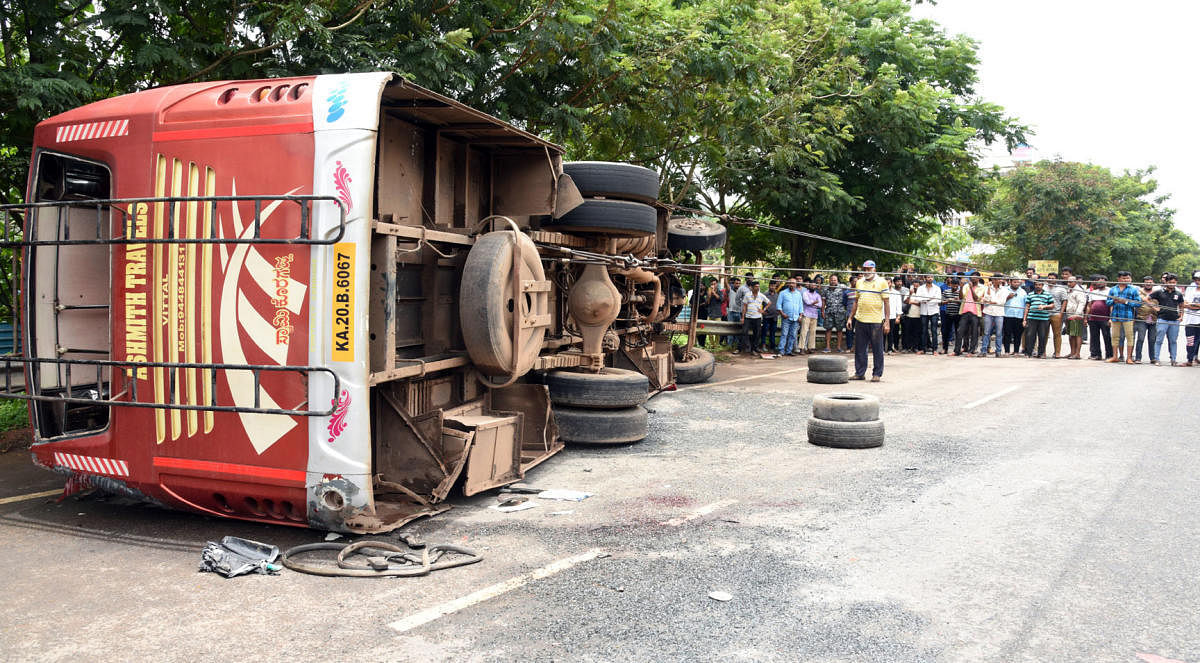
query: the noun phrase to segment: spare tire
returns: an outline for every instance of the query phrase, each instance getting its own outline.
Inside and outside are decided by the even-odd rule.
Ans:
[[[599,373],[566,369],[550,371],[546,375],[546,382],[552,403],[556,406],[561,405],[584,408],[628,408],[646,403],[649,391],[649,380],[644,374],[630,370],[606,367]]]
[[[840,384],[848,382],[849,376],[847,370],[835,371],[815,371],[810,369],[807,373],[807,381],[811,383],[824,384]]]
[[[669,219],[667,229],[668,234],[667,241],[668,248],[673,251],[701,251],[721,248],[725,245],[727,231],[725,227],[719,223],[706,219],[701,219],[689,217],[676,217]]]
[[[810,371],[847,371],[847,358],[842,356],[832,356],[810,355],[807,360],[807,365]]]
[[[677,384],[693,384],[706,382],[712,377],[715,371],[715,357],[708,351],[698,348],[694,348],[681,360],[675,360],[674,366]]]
[[[861,449],[881,446],[884,441],[884,425],[883,421],[853,422],[827,421],[811,417],[807,421],[808,441],[814,445],[848,449]]]
[[[835,393],[814,396],[812,406],[812,417],[828,421],[859,422],[874,421],[879,419],[879,410],[880,402],[878,397],[867,394]]]
[[[659,176],[657,171],[627,163],[588,161],[578,161],[563,163],[563,172],[569,175],[582,195],[586,197],[601,197],[651,203],[658,199],[659,191]]]
[[[459,298],[459,312],[464,343],[473,365],[482,373],[493,376],[508,375],[513,372],[519,377],[530,370],[542,348],[546,326],[524,327],[520,330],[520,351],[514,366],[512,328],[512,316],[516,313],[522,316],[539,316],[549,312],[549,293],[537,291],[524,294],[518,307],[511,292],[514,238],[521,246],[520,278],[524,281],[545,281],[545,275],[536,246],[528,236],[510,231],[497,231],[480,236],[471,248],[463,267]]]
[[[657,231],[657,212],[653,207],[641,203],[616,200],[594,200],[587,200],[560,218],[547,220],[543,225],[543,229],[560,232],[583,234],[601,234],[613,236],[636,237],[651,235]]]
[[[648,432],[648,412],[641,406],[620,409],[602,410],[556,406],[552,408],[560,439],[567,442],[578,444],[616,444],[634,442],[644,439]]]

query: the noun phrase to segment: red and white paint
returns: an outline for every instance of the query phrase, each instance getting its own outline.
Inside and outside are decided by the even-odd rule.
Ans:
[[[129,135],[129,119],[114,120],[59,126],[56,131],[56,139],[59,143],[102,138],[125,136]]]
[[[54,452],[54,460],[57,465],[65,466],[76,470],[95,474],[126,477],[130,475],[127,463],[121,460],[59,452]]]

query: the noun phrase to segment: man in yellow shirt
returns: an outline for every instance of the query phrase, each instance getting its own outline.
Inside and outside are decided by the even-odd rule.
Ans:
[[[879,382],[883,373],[884,357],[884,339],[889,330],[889,322],[891,315],[888,297],[885,292],[888,288],[887,281],[876,277],[874,261],[868,260],[863,265],[864,273],[857,283],[857,297],[849,314],[854,326],[855,372],[851,379],[864,381],[867,368],[867,354],[869,345],[873,356],[872,382]]]

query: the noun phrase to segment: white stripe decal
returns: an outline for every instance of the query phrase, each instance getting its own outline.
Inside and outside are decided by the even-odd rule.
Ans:
[[[54,452],[53,457],[55,464],[65,466],[78,471],[116,476],[129,476],[128,464],[122,460],[73,454],[61,452]]]
[[[112,119],[114,120],[98,121],[56,127],[56,142],[68,142],[128,135],[128,119]]]

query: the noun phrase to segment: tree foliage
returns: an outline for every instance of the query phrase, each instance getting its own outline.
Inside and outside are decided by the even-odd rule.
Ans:
[[[979,146],[999,140],[1011,145],[1022,140],[1026,130],[998,106],[978,99],[974,90],[977,61],[974,42],[965,37],[949,37],[932,21],[912,19],[908,4],[900,0],[863,0],[829,4],[829,11],[835,15],[835,45],[840,56],[856,64],[852,83],[833,94],[841,131],[822,135],[830,139],[807,148],[820,153],[819,162],[799,165],[768,158],[748,161],[738,176],[753,208],[789,227],[903,251],[918,250],[953,211],[974,209],[986,200],[984,177],[977,166]],[[863,251],[832,244],[797,239],[791,243],[792,263],[799,266],[861,260]],[[830,98],[816,98],[811,105],[820,110],[832,104]]]
[[[981,213],[973,218],[972,231],[976,237],[999,247],[988,263],[1000,269],[1022,269],[1029,259],[1057,259],[1061,265],[1074,267],[1079,274],[1102,273],[1112,278],[1118,270],[1130,270],[1138,279],[1146,275],[1157,275],[1166,270],[1189,271],[1199,265],[1200,247],[1192,238],[1175,228],[1172,220],[1174,211],[1164,206],[1168,197],[1156,194],[1157,184],[1151,177],[1153,169],[1116,175],[1098,165],[1063,161],[1044,161],[1009,172],[997,181],[993,195]]]
[[[231,0],[105,0],[16,0],[0,5],[3,69],[0,73],[0,191],[11,200],[23,188],[33,126],[44,117],[102,98],[153,86],[192,81],[388,69],[566,145],[570,157],[632,161],[655,167],[664,174],[664,200],[770,219],[772,223],[900,249],[918,249],[938,228],[937,218],[983,201],[974,147],[981,142],[1021,139],[1023,129],[997,107],[975,98],[975,45],[965,38],[947,36],[935,23],[912,19],[906,0],[478,0],[396,0],[276,0],[266,3]],[[836,245],[791,243],[789,236],[740,229],[733,233],[732,256],[753,259],[781,247],[798,264],[844,260],[857,254]]]

